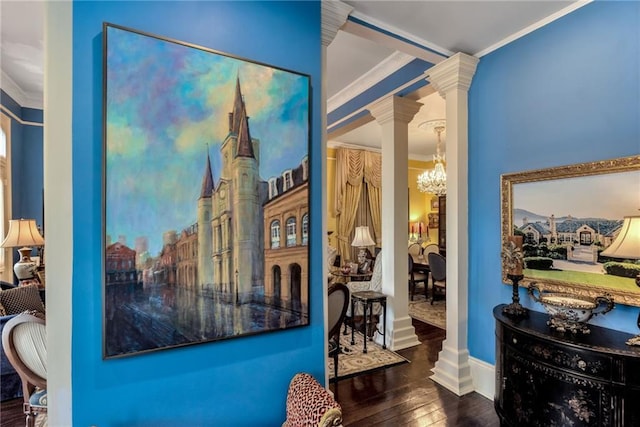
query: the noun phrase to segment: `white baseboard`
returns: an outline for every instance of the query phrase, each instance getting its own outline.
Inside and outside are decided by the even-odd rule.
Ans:
[[[469,362],[473,384],[475,391],[488,399],[493,400],[495,395],[495,366],[478,359],[469,356]]]

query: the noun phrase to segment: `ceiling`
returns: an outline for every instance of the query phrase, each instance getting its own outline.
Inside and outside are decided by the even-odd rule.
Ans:
[[[356,96],[363,82],[389,74],[389,63],[405,63],[416,56],[416,46],[425,47],[446,56],[460,51],[480,57],[517,38],[589,2],[585,1],[527,1],[523,0],[495,1],[474,0],[470,1],[383,1],[348,0],[343,2],[352,9],[351,17],[366,23],[380,34],[393,35],[383,40],[354,29],[351,23],[340,30],[328,48],[326,77],[329,112],[337,105]],[[24,107],[42,108],[43,86],[43,28],[44,2],[0,0],[0,86]],[[430,120],[444,118],[444,102],[438,95],[425,93],[414,96],[424,105],[409,126],[409,157],[428,159],[435,151],[436,132],[419,128],[418,124]],[[343,134],[329,136],[329,145],[354,145],[380,148],[379,126],[373,121],[361,127]]]

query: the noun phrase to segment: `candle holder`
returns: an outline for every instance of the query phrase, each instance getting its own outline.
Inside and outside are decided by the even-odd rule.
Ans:
[[[504,307],[502,312],[506,315],[513,317],[524,317],[528,315],[528,310],[520,304],[519,293],[519,281],[525,277],[522,274],[518,275],[511,274],[507,274],[507,278],[512,281],[512,303]]]

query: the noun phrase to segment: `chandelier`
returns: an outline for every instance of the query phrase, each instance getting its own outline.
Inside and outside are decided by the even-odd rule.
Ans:
[[[432,126],[437,135],[438,139],[436,149],[436,154],[433,158],[435,164],[434,169],[425,171],[417,177],[417,186],[419,191],[434,194],[438,196],[442,196],[446,195],[446,175],[444,163],[445,158],[443,154],[441,154],[441,134],[445,129],[445,124],[444,120],[436,120],[438,121],[425,122],[424,125],[428,126]]]

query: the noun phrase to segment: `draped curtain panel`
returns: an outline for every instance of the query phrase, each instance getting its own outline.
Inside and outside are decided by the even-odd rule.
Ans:
[[[368,151],[365,151],[364,174],[364,179],[367,184],[367,188],[371,218],[373,226],[373,234],[376,242],[376,246],[381,247],[381,175],[382,169],[381,154]]]
[[[381,158],[380,154],[367,151],[338,148],[336,152],[336,168],[335,191],[336,220],[338,249],[338,253],[345,259],[345,254],[351,254],[350,239],[352,235],[364,182],[368,183],[364,187],[368,193],[368,197],[373,228],[372,233],[378,245],[380,244],[381,211]]]

